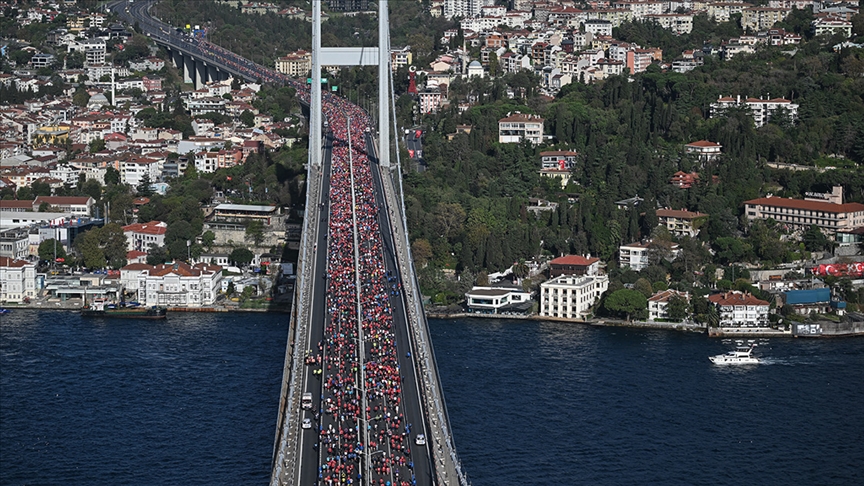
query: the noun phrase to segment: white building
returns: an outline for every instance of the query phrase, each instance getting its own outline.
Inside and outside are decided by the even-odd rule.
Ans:
[[[669,300],[675,296],[681,297],[688,302],[690,301],[690,295],[686,292],[682,292],[673,289],[657,292],[648,299],[649,320],[654,321],[660,319],[669,319],[667,308]]]
[[[533,305],[531,292],[525,292],[521,288],[501,287],[473,287],[471,291],[467,292],[465,295],[469,312],[478,313],[494,314],[511,313],[523,313],[529,310]]]
[[[126,237],[128,251],[141,251],[148,252],[151,245],[160,246],[164,246],[165,235],[167,230],[167,223],[159,221],[151,221],[147,223],[135,223],[123,227],[124,234]]]
[[[36,265],[27,261],[13,259],[6,257],[0,257],[0,302],[21,302],[29,298],[34,298],[36,295]]]
[[[719,316],[719,321],[720,327],[735,326],[758,327],[768,325],[769,302],[758,299],[751,294],[734,291],[717,294],[711,295],[707,299],[718,308]]]
[[[191,266],[183,262],[174,262],[153,267],[140,271],[138,278],[138,299],[144,306],[167,306],[198,307],[205,305],[212,305],[215,301],[221,285],[222,273],[222,267],[201,263]]]
[[[139,289],[139,277],[142,272],[146,270],[148,271],[153,269],[153,266],[143,263],[132,263],[125,266],[120,269],[120,277],[121,285],[126,292],[133,292],[137,293]]]
[[[609,281],[608,276],[604,275],[588,276],[571,276],[563,275],[541,284],[540,309],[540,316],[567,319],[583,319],[589,315],[593,306],[597,303],[604,292],[608,289]]]
[[[758,98],[746,98],[743,103],[739,94],[736,98],[728,97],[721,97],[715,102],[711,104],[711,117],[724,114],[726,109],[738,106],[745,106],[750,109],[754,120],[754,123],[757,128],[762,126],[766,123],[780,110],[784,110],[791,120],[796,120],[799,105],[794,103],[784,98],[766,99]]]
[[[639,271],[649,266],[648,251],[649,244],[636,242],[630,244],[619,246],[619,266],[622,268],[631,268],[632,270]]]
[[[499,143],[520,143],[524,140],[529,140],[532,144],[536,145],[542,142],[544,127],[544,119],[537,115],[523,114],[519,112],[515,112],[499,120]]]

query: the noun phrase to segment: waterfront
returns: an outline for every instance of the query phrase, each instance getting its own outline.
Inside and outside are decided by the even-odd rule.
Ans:
[[[864,416],[864,339],[820,340],[761,340],[758,349],[767,362],[754,368],[713,367],[706,358],[731,348],[731,343],[692,333],[507,320],[460,319],[431,321],[432,334],[459,454],[473,485],[572,484],[858,484],[862,483]],[[165,322],[83,319],[72,313],[16,311],[0,320],[0,483],[12,485],[47,484],[265,484],[268,480],[288,316],[275,314],[173,314]]]

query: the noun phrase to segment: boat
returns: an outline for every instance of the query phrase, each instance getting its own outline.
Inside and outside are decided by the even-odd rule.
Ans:
[[[709,359],[713,364],[720,365],[735,365],[756,364],[761,363],[759,359],[753,356],[753,350],[755,345],[750,346],[738,346],[735,350],[722,354],[709,357]]]
[[[0,307],[0,315],[7,314],[11,312],[11,310],[9,309],[4,308]]]
[[[82,317],[100,317],[123,318],[156,319],[165,319],[167,316],[167,308],[155,306],[151,307],[127,306],[119,306],[100,300],[96,300],[87,308],[81,311]]]

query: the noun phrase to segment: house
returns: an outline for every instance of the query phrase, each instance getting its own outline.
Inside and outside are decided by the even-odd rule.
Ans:
[[[682,292],[672,289],[657,292],[648,299],[649,321],[655,321],[659,319],[667,319],[669,318],[667,309],[670,298],[671,299],[675,296],[682,298],[688,302],[691,300],[688,292]]]
[[[599,274],[600,259],[595,257],[585,257],[578,255],[568,255],[553,259],[549,262],[550,276],[553,278],[563,275],[576,275],[580,276],[585,275],[591,276]]]
[[[708,217],[706,213],[693,212],[686,210],[659,209],[655,211],[659,221],[659,225],[665,227],[674,236],[679,237],[688,236],[692,238],[698,235],[700,227]]]
[[[785,113],[788,118],[793,121],[797,119],[798,105],[784,98],[765,99],[761,98],[747,98],[742,102],[740,94],[736,98],[728,97],[719,97],[717,101],[711,104],[711,117],[725,114],[726,109],[742,106],[749,108],[753,117],[755,126],[759,128],[769,121],[775,116],[780,113]]]
[[[619,246],[619,266],[622,268],[629,268],[638,272],[651,264],[649,256],[653,241],[649,240],[644,242],[637,242]],[[671,261],[675,259],[680,252],[680,246],[676,243],[661,241],[656,241],[656,248],[666,254],[664,258]],[[663,251],[664,249],[669,251]]]
[[[0,256],[0,302],[14,302],[19,303],[32,298],[36,297],[36,265],[25,260],[15,259],[3,256]]]
[[[562,275],[541,284],[540,311],[540,316],[572,320],[585,318],[590,314],[592,308],[608,288],[609,282],[608,276],[604,275],[586,276],[574,276]]]
[[[304,77],[308,75],[312,66],[312,60],[311,53],[303,50],[299,50],[279,58],[275,62],[275,69],[279,72],[294,77]]]
[[[500,286],[490,287],[479,286],[473,288],[465,294],[467,304],[468,312],[474,313],[495,314],[523,314],[529,311],[533,307],[532,293],[524,291],[521,287]]]
[[[699,178],[699,174],[695,172],[687,173],[681,171],[677,171],[670,179],[670,184],[679,188],[684,189],[688,189],[692,187],[696,182]]]
[[[137,295],[139,288],[139,277],[142,272],[146,270],[150,270],[154,267],[142,262],[137,262],[135,263],[131,263],[125,266],[120,269],[120,279],[122,288],[127,292],[133,292]]]
[[[536,145],[542,142],[544,129],[544,119],[537,115],[523,114],[519,112],[509,113],[506,117],[499,120],[499,143],[520,143],[525,139]]]
[[[825,314],[831,311],[831,290],[827,288],[821,288],[797,290],[790,290],[783,293],[784,306],[790,306],[796,314],[803,314],[818,313]]]
[[[40,206],[44,203],[48,204],[53,211],[68,212],[75,216],[89,216],[95,201],[92,197],[86,196],[39,196],[32,202],[33,211],[39,211]]]
[[[26,259],[29,255],[30,242],[29,231],[26,227],[18,227],[14,228],[6,228],[0,229],[0,256],[15,259]]]
[[[165,306],[198,307],[214,303],[221,287],[222,271],[221,267],[204,263],[200,263],[193,266],[183,262],[176,261],[140,270],[138,277],[138,301],[145,306]]]
[[[701,161],[708,162],[718,157],[721,153],[722,145],[717,143],[705,140],[699,140],[685,145],[685,150],[687,154],[693,154]]]
[[[843,203],[843,188],[839,186],[834,186],[831,193],[827,194],[813,193],[808,193],[803,200],[787,198],[767,197],[745,201],[745,215],[750,220],[762,219],[766,220],[770,218],[789,228],[803,230],[814,224],[827,234],[836,237],[837,232],[851,231],[864,225],[864,204],[858,203]]]
[[[710,295],[707,299],[718,309],[720,327],[757,327],[768,326],[769,302],[758,299],[751,294],[737,291],[731,291]]]
[[[128,251],[142,251],[147,252],[152,245],[159,246],[164,246],[165,235],[167,230],[167,223],[159,221],[153,221],[146,223],[135,223],[122,227],[127,240],[127,247]]]

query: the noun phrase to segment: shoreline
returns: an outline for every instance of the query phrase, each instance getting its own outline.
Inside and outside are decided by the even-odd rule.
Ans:
[[[631,321],[608,319],[573,320],[535,315],[513,315],[470,313],[463,312],[451,313],[429,311],[425,313],[429,319],[464,319],[468,318],[521,320],[539,322],[550,322],[586,325],[596,327],[616,327],[697,333],[704,334],[711,338],[849,338],[864,336],[864,324],[849,331],[831,330],[821,330],[821,326],[830,326],[834,324],[831,320],[807,325],[820,327],[820,333],[787,331],[770,328],[712,328],[694,323],[638,321]],[[168,313],[273,313],[290,314],[292,309],[288,306],[284,308],[247,309],[224,307],[200,307],[196,308],[180,307],[168,307]],[[55,307],[46,306],[7,304],[2,308],[12,311],[18,310],[31,311],[81,311],[81,305],[66,306],[55,303]]]

